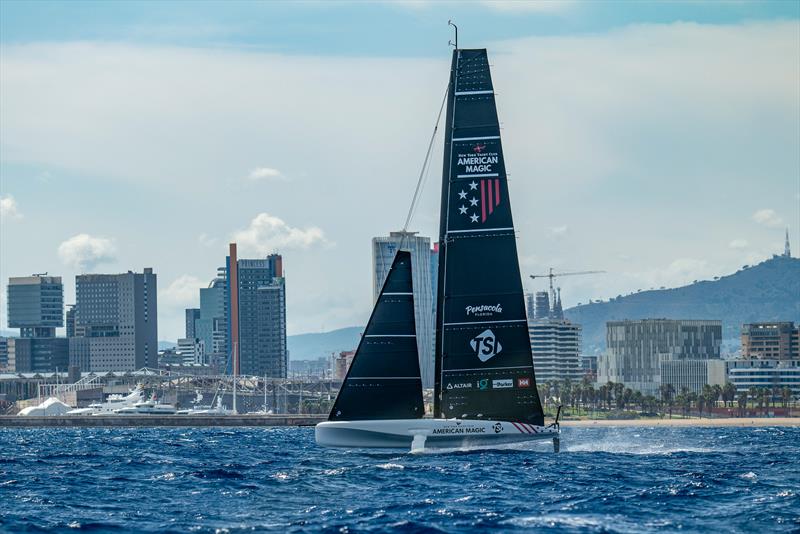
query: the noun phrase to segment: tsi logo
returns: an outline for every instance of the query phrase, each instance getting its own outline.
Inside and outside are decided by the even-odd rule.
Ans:
[[[492,381],[492,387],[495,389],[513,388],[513,379],[498,379]]]
[[[489,329],[487,329],[471,340],[470,345],[482,363],[499,354],[502,350],[502,346],[499,341],[497,341],[493,332]]]

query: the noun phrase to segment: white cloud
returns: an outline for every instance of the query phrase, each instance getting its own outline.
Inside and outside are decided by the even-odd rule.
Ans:
[[[76,269],[82,272],[86,272],[101,264],[110,263],[116,261],[116,248],[112,239],[101,237],[96,237],[83,233],[74,236],[61,243],[58,248],[58,255],[63,263]]]
[[[252,220],[247,228],[236,232],[233,236],[233,241],[237,242],[244,251],[250,251],[262,255],[285,249],[305,249],[316,243],[328,243],[321,229],[313,226],[302,229],[290,226],[281,219],[266,213],[260,213]]]
[[[773,209],[761,209],[753,213],[752,220],[759,224],[772,228],[782,227],[783,221]]]
[[[211,236],[205,233],[200,233],[197,238],[198,243],[205,247],[210,248],[216,246],[219,240],[217,237]]]
[[[749,244],[747,240],[743,239],[733,239],[729,244],[729,248],[734,249],[743,249],[747,248]]]
[[[276,169],[267,167],[259,167],[252,170],[247,176],[248,180],[256,182],[261,181],[285,181],[289,179],[280,171]]]
[[[483,0],[479,3],[490,9],[503,12],[532,12],[551,13],[563,11],[572,8],[576,3],[572,0]]]
[[[560,238],[566,236],[570,229],[565,225],[551,227],[548,229],[551,237],[556,238]]]
[[[178,310],[192,307],[196,307],[199,303],[199,289],[208,285],[196,276],[184,274],[175,279],[165,288],[159,291],[159,306]]]
[[[21,218],[22,214],[19,212],[18,207],[16,201],[13,196],[9,195],[0,196],[0,218],[6,218],[10,219],[15,218]]]

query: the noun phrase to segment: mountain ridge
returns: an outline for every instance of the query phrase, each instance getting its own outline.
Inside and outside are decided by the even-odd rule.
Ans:
[[[583,325],[583,351],[588,354],[605,349],[605,323],[609,321],[629,319],[633,320],[651,318],[721,320],[723,328],[723,339],[737,344],[742,324],[754,322],[787,321],[800,322],[800,259],[781,256],[776,256],[753,266],[746,266],[732,274],[676,288],[643,291],[598,302],[575,306],[564,311],[565,315],[570,321]]]

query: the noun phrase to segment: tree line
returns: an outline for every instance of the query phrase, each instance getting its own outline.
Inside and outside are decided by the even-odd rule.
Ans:
[[[564,410],[579,414],[583,412],[618,411],[640,412],[645,415],[663,415],[679,413],[685,416],[692,414],[710,414],[714,407],[738,408],[739,416],[745,416],[749,407],[763,411],[776,407],[780,404],[784,408],[789,407],[793,401],[791,388],[785,387],[779,388],[753,387],[739,393],[732,383],[721,385],[705,385],[699,394],[682,386],[678,392],[672,384],[660,385],[658,397],[635,390],[619,382],[609,382],[597,386],[588,377],[579,382],[575,382],[568,379],[560,381],[548,381],[538,384],[539,394],[546,410],[554,413],[556,407],[561,405]]]

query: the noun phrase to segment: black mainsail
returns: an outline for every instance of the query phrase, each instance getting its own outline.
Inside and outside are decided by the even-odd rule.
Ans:
[[[424,408],[415,327],[411,263],[410,252],[401,250],[396,255],[345,379],[329,416],[330,421],[348,420],[403,419],[421,418],[424,414]]]
[[[442,191],[436,331],[436,375],[433,417],[500,419],[543,425],[543,413],[535,381],[524,300],[494,94],[486,49],[457,50],[453,54],[447,108]]]

